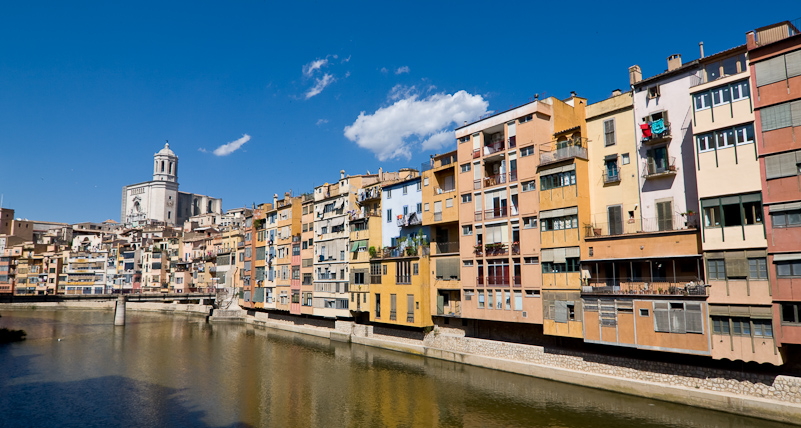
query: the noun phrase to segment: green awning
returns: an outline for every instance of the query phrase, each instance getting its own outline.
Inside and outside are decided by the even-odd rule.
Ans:
[[[366,248],[368,243],[368,240],[360,240],[358,241],[354,241],[351,248],[351,252],[356,252],[360,248]]]

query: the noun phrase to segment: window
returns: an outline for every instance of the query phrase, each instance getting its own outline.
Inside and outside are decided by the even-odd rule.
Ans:
[[[741,195],[717,198],[705,199],[701,200],[705,227],[723,227],[761,224],[763,213],[761,199],[761,192]]]
[[[681,333],[699,333],[703,334],[704,322],[704,318],[701,303],[665,302],[653,302],[654,331],[658,332]]]
[[[463,262],[463,266],[467,267],[471,267],[474,266],[474,261],[472,260],[464,260]]]
[[[391,189],[387,189],[385,193],[386,193],[387,197],[387,199],[391,199]]]
[[[749,268],[749,279],[767,279],[767,260],[764,258],[748,258]]]
[[[656,98],[660,96],[660,89],[659,85],[655,85],[647,88],[648,94],[648,98],[651,99]]]
[[[470,141],[470,136],[465,136],[458,139],[459,144],[460,143],[464,143]]]
[[[628,153],[625,153],[621,155],[623,165],[628,165],[630,162],[630,157]]]
[[[541,184],[540,187],[543,191],[577,184],[576,183],[576,173],[575,170],[569,171],[541,176],[540,180]]]
[[[707,260],[708,274],[709,280],[726,280],[725,263],[723,259],[718,260]]]
[[[712,96],[712,102],[713,106],[718,106],[729,103],[731,101],[730,92],[730,88],[727,86],[723,87],[715,88],[710,91]]]
[[[714,142],[713,133],[708,133],[696,136],[696,141],[697,143],[699,153],[711,151],[715,150]]]
[[[579,258],[567,258],[565,263],[543,262],[541,264],[543,273],[562,273],[579,272]]]
[[[518,119],[519,123],[525,123],[530,121],[533,120],[533,114],[532,114],[525,116]]]
[[[464,203],[468,203],[472,202],[472,194],[468,194],[461,195],[461,202]]]
[[[763,132],[794,126],[801,126],[801,118],[792,116],[792,112],[800,108],[801,108],[801,100],[785,103],[763,108],[760,111],[760,115]]]
[[[695,110],[698,111],[707,109],[711,107],[711,96],[709,91],[705,91],[701,93],[697,93],[693,95]]]
[[[718,149],[721,149],[734,146],[735,142],[733,129],[724,129],[722,130],[714,131],[715,142]]]
[[[530,298],[536,298],[541,296],[541,291],[539,290],[525,290],[525,297]]]
[[[358,273],[354,273],[354,284],[365,284],[365,273],[363,272],[356,272]]]
[[[452,208],[453,206],[453,198],[447,198],[445,201],[445,207],[448,208]],[[419,204],[418,205],[419,207]]]
[[[422,184],[419,180],[416,187],[418,192],[421,191],[422,185]],[[426,178],[428,178],[427,176]]]
[[[485,306],[485,295],[483,290],[479,290],[478,293],[477,291],[478,295],[477,305],[479,309],[483,309]]]
[[[524,217],[523,220],[523,228],[525,229],[536,228],[537,226],[537,218],[536,216],[532,216],[530,217]]]
[[[603,121],[604,130],[605,146],[610,146],[616,144],[615,131],[615,122],[614,118]]]
[[[414,263],[412,264],[413,270],[413,275],[419,275],[419,265],[418,263]]]
[[[578,215],[570,215],[569,216],[550,218],[540,219],[541,232],[550,231],[571,229],[578,228]]]
[[[798,163],[801,163],[801,151],[792,151],[790,152],[765,156],[765,178],[768,179],[797,176],[799,171]]]
[[[753,319],[751,320],[753,327],[753,335],[757,337],[773,337],[772,321],[767,319]]]
[[[472,235],[473,231],[472,225],[463,225],[462,228],[462,233],[465,237],[466,236]]]
[[[801,208],[797,209],[793,209],[785,211],[772,212],[770,213],[772,226],[774,228],[781,228],[799,226],[801,225]]]
[[[466,163],[461,165],[461,172],[463,173],[471,171],[471,165],[470,163]]]
[[[403,188],[403,193],[404,195],[408,194],[408,185],[404,185]]]
[[[801,51],[794,51],[772,58],[768,60],[755,63],[756,86],[759,87],[769,84],[778,82],[801,74]]]
[[[420,202],[421,203],[417,203],[416,209],[417,213],[422,213],[422,203]]]
[[[403,213],[404,215],[408,215],[409,213],[409,209],[408,205],[404,205],[403,208]]]
[[[425,203],[424,205],[424,209],[427,213],[429,210],[429,203]]]
[[[537,257],[524,257],[524,264],[529,264],[533,265],[535,264],[539,264],[539,258]]]
[[[529,156],[534,154],[534,146],[532,145],[530,146],[524,147],[520,149],[520,156],[523,157]]]
[[[424,180],[425,187],[426,186],[430,185],[429,184],[429,177],[425,177]]]
[[[732,102],[742,100],[750,97],[750,89],[748,80],[745,80],[731,84]]]
[[[391,209],[387,209],[387,214],[386,221],[387,223],[391,223],[392,219],[392,211]]]
[[[642,317],[648,317],[650,313],[649,309],[644,308],[640,308],[642,309],[639,309],[639,315]]]
[[[776,266],[777,271],[777,275],[779,278],[796,277],[801,277],[801,260],[792,260],[790,261],[773,262]]]
[[[535,180],[531,180],[522,183],[522,191],[524,192],[536,190],[536,184]]]
[[[801,304],[797,303],[781,303],[781,310],[782,324],[801,324]]]

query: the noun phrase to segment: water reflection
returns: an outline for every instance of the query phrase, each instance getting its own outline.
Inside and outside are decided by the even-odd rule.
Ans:
[[[5,311],[0,326],[26,329],[29,341],[0,347],[0,410],[4,426],[30,426],[34,417],[62,425],[103,426],[293,426],[404,427],[432,426],[453,427],[587,427],[782,426],[773,423],[681,406],[404,354],[278,331],[223,324],[208,325],[200,318],[131,312],[126,328],[113,328],[111,311]]]

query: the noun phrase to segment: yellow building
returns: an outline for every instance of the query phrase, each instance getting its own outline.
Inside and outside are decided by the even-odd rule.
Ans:
[[[430,285],[431,316],[461,317],[461,270],[459,253],[460,249],[459,210],[459,191],[457,183],[457,150],[445,154],[433,155],[429,165],[425,166],[421,174],[423,182],[422,196],[423,206],[423,225],[428,226],[431,234],[430,255],[431,270],[429,280]]]
[[[274,266],[276,290],[276,310],[290,311],[291,295],[291,288],[293,275],[292,258],[293,238],[301,234],[302,197],[292,197],[288,191],[281,200],[276,199],[278,195],[274,195],[274,205],[276,209],[276,230],[273,245],[275,249],[275,256],[269,263]],[[299,265],[296,274],[298,281],[300,274]],[[299,294],[297,303],[299,304]]]
[[[350,299],[350,310],[356,320],[368,320],[371,307],[370,288],[373,283],[381,284],[381,262],[371,262],[371,257],[377,254],[381,246],[382,237],[381,198],[381,182],[377,181],[356,191],[356,209],[349,212],[350,236],[349,261],[350,283],[349,287]]]
[[[553,140],[540,146],[538,173],[539,177],[539,219],[541,247],[543,318],[543,330],[544,334],[578,338],[583,337],[581,301],[581,282],[580,261],[586,250],[584,243],[582,225],[587,224],[590,216],[590,188],[585,115],[586,99],[573,95],[564,101],[551,98],[547,99],[553,107]]]

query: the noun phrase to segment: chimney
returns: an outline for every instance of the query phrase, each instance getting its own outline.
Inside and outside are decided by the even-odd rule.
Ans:
[[[668,64],[668,71],[671,71],[677,69],[682,66],[681,54],[673,54],[667,58]]]
[[[700,43],[699,41],[700,53],[700,58],[704,58],[704,44],[702,40]]]
[[[383,181],[383,171],[382,167],[379,167],[379,173],[378,171],[379,181]]]
[[[612,91],[612,96],[618,96],[622,94],[620,93],[622,93],[620,89],[616,89]]]
[[[273,199],[273,204],[272,208],[275,209],[277,208],[277,194],[274,194]]]
[[[630,85],[634,85],[642,80],[642,73],[641,69],[638,65],[634,65],[634,66],[629,67],[629,71]]]
[[[340,171],[341,179],[343,179],[345,178],[345,170],[342,170]]]
[[[539,93],[535,93],[534,98],[535,101],[538,101],[540,95]]]
[[[571,91],[571,93],[570,91],[571,97],[576,97],[576,93],[575,91]]]
[[[291,191],[287,192],[286,191],[284,195],[285,199],[290,199],[292,195]]]

